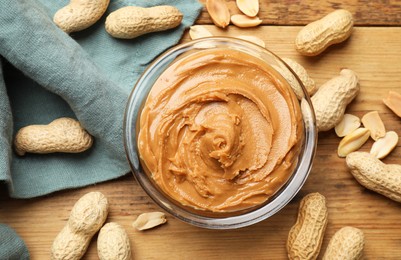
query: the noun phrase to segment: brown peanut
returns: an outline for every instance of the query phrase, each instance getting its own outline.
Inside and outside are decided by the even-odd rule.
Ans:
[[[288,236],[287,245],[287,253],[289,259],[316,259],[319,253],[323,239],[328,220],[328,211],[326,205],[326,201],[324,196],[318,193],[311,193],[304,197],[301,202],[296,223],[291,229]]]
[[[357,75],[352,70],[346,69],[341,70],[340,75],[333,78],[322,85],[312,97],[311,100],[315,111],[317,127],[318,131],[327,131],[335,127],[342,119],[347,106],[357,95],[360,89]]]
[[[70,260],[76,260],[81,259],[85,252],[93,235],[99,230],[107,218],[108,210],[108,202],[105,196],[99,192],[90,192],[81,197],[75,204],[71,212],[67,223],[62,230],[56,237],[52,245],[51,252],[51,259]]]
[[[82,152],[92,147],[93,139],[81,125],[77,120],[70,118],[59,118],[46,125],[31,125],[21,128],[17,133],[14,140],[14,147],[17,154],[21,156],[27,152],[32,153],[37,153],[42,154],[58,152],[71,153],[77,153]]]
[[[344,41],[351,35],[353,27],[353,16],[348,10],[340,9],[330,13],[321,19],[313,22],[305,26],[298,34],[295,41],[295,47],[297,51],[303,55],[310,56],[315,56],[323,52],[328,46],[339,43]]]
[[[391,164],[385,164],[371,154],[364,152],[354,152],[347,155],[346,159],[346,163],[351,173],[360,184],[366,188],[381,194],[397,202],[401,202],[401,165]]]
[[[364,243],[364,236],[363,232],[359,229],[352,227],[346,226],[348,227],[344,227],[337,231],[331,239],[322,260],[357,260],[361,258],[363,253]]]
[[[166,6],[157,6],[146,8],[131,6],[127,6],[119,9],[109,14],[106,19],[105,26],[107,32],[113,37],[123,39],[132,39],[145,34],[155,32],[162,31],[174,28],[180,25],[183,17],[183,15],[176,7],[164,5]]]

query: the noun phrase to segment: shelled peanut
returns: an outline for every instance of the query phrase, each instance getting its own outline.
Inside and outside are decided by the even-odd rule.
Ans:
[[[230,22],[230,12],[226,3],[225,0],[206,0],[206,8],[214,24],[219,27],[224,28],[228,26]]]
[[[363,116],[361,120],[363,125],[368,129],[369,129],[372,139],[376,141],[380,138],[385,136],[386,132],[385,126],[384,125],[377,111],[372,111],[367,113]]]
[[[344,114],[344,116],[342,120],[335,126],[335,131],[338,137],[343,137],[349,134],[359,128],[361,124],[361,120],[357,116],[350,114]]]
[[[371,154],[375,156],[376,158],[381,159],[385,158],[396,146],[398,144],[399,138],[397,133],[393,131],[390,131],[385,134],[385,136],[375,141],[371,148],[370,153]]]
[[[227,5],[225,0],[206,0],[206,8],[214,24],[219,27],[225,28],[231,23],[239,27],[253,27],[257,26],[263,22],[257,15],[259,11],[259,0],[237,0],[236,4],[238,8],[243,14],[237,14],[231,15],[230,11]]]
[[[162,212],[147,212],[149,213],[144,213],[140,214],[137,218],[132,224],[133,227],[141,231],[153,228],[163,224],[167,222],[167,220],[164,213]]]
[[[236,4],[239,10],[246,15],[250,17],[254,17],[258,14],[259,10],[259,0],[236,0]]]
[[[232,23],[238,27],[248,28],[249,27],[254,27],[260,25],[262,22],[262,20],[257,17],[249,17],[245,15],[239,14],[234,14],[236,15],[232,15],[230,19]]]
[[[338,156],[341,157],[346,157],[348,154],[357,150],[369,139],[370,133],[369,129],[365,128],[359,128],[344,137],[339,144],[338,149]]]
[[[399,117],[401,117],[401,105],[400,107],[401,101],[401,94],[394,91],[389,91],[388,95],[384,100],[383,98],[383,103]]]
[[[380,117],[379,113],[376,111],[372,111],[365,114],[362,118],[362,120],[355,116],[350,114],[345,114],[343,119],[335,128],[336,132],[339,137],[345,136],[341,141],[338,148],[338,153],[339,157],[345,157],[350,153],[358,150],[368,140],[369,136],[375,141],[372,146],[370,151],[376,158],[381,159],[385,157],[395,148],[398,143],[399,138],[397,133],[393,131],[386,132],[384,124]],[[360,128],[361,122],[362,121],[364,127]]]

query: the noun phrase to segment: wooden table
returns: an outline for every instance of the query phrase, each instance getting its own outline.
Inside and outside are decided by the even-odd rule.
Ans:
[[[144,232],[135,231],[130,225],[137,214],[150,211],[160,210],[137,184],[131,174],[117,180],[80,189],[57,192],[44,197],[28,200],[17,200],[8,198],[4,188],[0,193],[0,223],[7,223],[16,230],[25,241],[33,259],[48,259],[51,245],[54,238],[66,222],[71,208],[78,198],[89,191],[102,191],[110,200],[110,212],[108,221],[114,221],[123,225],[129,234],[135,259],[286,259],[285,245],[290,227],[294,224],[300,199],[310,192],[319,192],[326,197],[329,210],[329,221],[321,251],[324,252],[332,235],[343,226],[349,225],[362,229],[366,237],[364,259],[401,259],[401,208],[399,204],[360,186],[346,169],[344,159],[338,158],[336,154],[337,147],[340,140],[333,131],[324,133],[320,133],[317,152],[313,168],[305,185],[293,201],[276,215],[258,224],[236,230],[220,231],[197,228],[181,222],[169,215],[167,224],[158,228]],[[348,107],[347,112],[362,117],[367,111],[378,110],[387,130],[394,130],[401,136],[401,120],[382,104],[382,100],[390,90],[401,92],[401,1],[349,1],[345,4],[338,0],[324,1],[261,1],[260,17],[264,20],[263,26],[251,29],[241,29],[231,26],[225,31],[213,26],[207,13],[203,11],[196,24],[204,24],[216,35],[229,35],[241,34],[258,36],[264,40],[268,48],[280,56],[293,58],[306,67],[310,74],[319,85],[339,73],[340,68],[349,68],[358,73],[360,80],[361,92],[353,103]],[[293,43],[300,26],[318,18],[336,8],[346,8],[354,13],[357,25],[350,39],[343,43],[329,49],[320,56],[312,58],[302,57],[294,50]],[[388,163],[401,163],[401,143],[384,161]],[[96,242],[94,238],[84,259],[97,259]],[[370,139],[360,150],[368,151],[373,143]],[[234,1],[230,0],[229,5],[232,11],[236,13]],[[187,33],[182,40],[189,41]]]

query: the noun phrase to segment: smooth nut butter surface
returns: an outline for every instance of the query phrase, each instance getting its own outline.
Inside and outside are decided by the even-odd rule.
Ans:
[[[184,205],[199,209],[216,212],[225,212],[245,209],[263,203],[284,185],[294,170],[303,140],[303,129],[301,113],[298,102],[285,79],[271,67],[259,59],[248,54],[234,50],[217,48],[188,55],[173,64],[162,73],[152,88],[142,110],[139,125],[138,146],[141,159],[162,191],[175,200]]]

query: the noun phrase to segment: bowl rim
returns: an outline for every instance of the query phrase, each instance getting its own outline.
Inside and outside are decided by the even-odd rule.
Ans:
[[[316,127],[316,120],[312,104],[309,96],[304,86],[299,78],[293,70],[278,56],[270,50],[244,40],[230,37],[207,37],[179,44],[165,51],[151,62],[140,76],[130,94],[127,101],[124,115],[123,128],[124,147],[131,170],[135,178],[147,195],[160,207],[180,220],[195,226],[211,229],[233,229],[248,226],[257,223],[274,215],[290,202],[296,195],[303,186],[308,177],[311,170],[316,152],[318,133]],[[216,44],[216,42],[228,44],[233,44],[247,49],[252,48],[272,56],[279,62],[283,64],[296,78],[304,93],[303,102],[305,101],[309,109],[308,114],[310,123],[308,132],[306,129],[305,122],[303,122],[305,132],[304,147],[301,152],[303,158],[298,161],[298,165],[292,175],[268,203],[251,211],[236,216],[210,217],[197,215],[186,210],[184,206],[179,206],[153,186],[148,183],[150,178],[145,172],[141,165],[137,148],[136,130],[137,122],[140,118],[140,114],[141,108],[152,86],[148,87],[146,95],[139,86],[146,86],[147,78],[152,73],[163,65],[166,66],[176,61],[176,57],[183,53],[188,48],[193,47],[198,44],[200,46],[206,46],[201,49],[209,48],[206,43],[212,43]],[[180,51],[168,64],[163,63],[169,58]],[[142,95],[144,99],[138,98],[138,95]],[[162,69],[158,75],[164,71]],[[305,158],[310,158],[306,162]],[[299,174],[302,169],[303,174]]]

